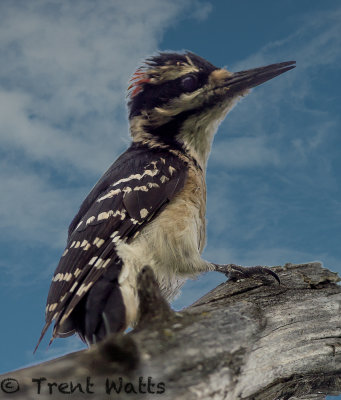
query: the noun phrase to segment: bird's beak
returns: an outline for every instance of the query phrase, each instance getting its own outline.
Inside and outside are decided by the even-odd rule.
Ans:
[[[295,61],[288,61],[286,62],[278,63],[243,71],[232,73],[225,81],[225,87],[229,89],[232,93],[238,92],[255,87],[283,73],[295,68]]]

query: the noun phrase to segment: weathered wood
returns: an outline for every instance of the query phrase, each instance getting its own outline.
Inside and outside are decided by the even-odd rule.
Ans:
[[[15,378],[21,387],[16,393],[6,395],[2,389],[0,399],[79,399],[94,398],[99,399],[114,398],[194,400],[211,398],[232,400],[241,399],[269,400],[280,399],[324,399],[326,394],[336,395],[341,392],[341,287],[336,284],[340,279],[336,274],[324,268],[318,263],[274,267],[281,280],[281,286],[270,278],[266,280],[250,279],[223,283],[182,312],[173,312],[161,297],[150,269],[146,268],[140,277],[139,288],[143,303],[140,313],[140,320],[135,330],[125,335],[114,335],[88,350],[75,353],[32,367],[12,372],[0,377],[1,386],[11,390],[10,382],[5,378]],[[118,391],[122,385],[120,395],[112,388],[110,396],[105,396],[113,381]],[[45,378],[38,394],[38,381],[41,377]]]

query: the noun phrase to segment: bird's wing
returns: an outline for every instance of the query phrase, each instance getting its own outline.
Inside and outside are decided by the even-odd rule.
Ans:
[[[37,346],[51,323],[55,320],[54,337],[58,325],[64,322],[90,288],[111,264],[117,259],[116,244],[120,241],[128,241],[137,236],[144,225],[153,219],[158,212],[183,188],[187,174],[187,165],[185,161],[165,151],[148,151],[131,147],[112,165],[88,195],[70,226],[67,245],[54,274],[47,301],[46,310],[46,322]]]

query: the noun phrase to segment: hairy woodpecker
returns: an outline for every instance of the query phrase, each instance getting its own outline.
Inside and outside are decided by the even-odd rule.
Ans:
[[[230,275],[236,272],[248,276],[254,273],[268,273],[278,279],[277,275],[269,269],[262,267],[243,268],[232,264],[220,265],[203,260],[201,256],[205,243],[205,230],[206,192],[205,171],[213,137],[219,124],[240,97],[246,95],[250,89],[295,67],[293,60],[235,73],[216,67],[204,59],[190,52],[178,53],[162,52],[146,60],[133,76],[128,91],[129,122],[132,139],[131,145],[109,168],[87,196],[69,227],[67,245],[54,274],[48,296],[46,310],[46,323],[42,331],[37,347],[50,324],[54,321],[54,328],[52,338],[68,336],[76,332],[89,345],[104,338],[110,332],[122,331],[136,322],[139,301],[136,288],[136,276],[145,264],[152,267],[164,295],[168,300],[172,299],[187,278],[209,270],[216,270]]]

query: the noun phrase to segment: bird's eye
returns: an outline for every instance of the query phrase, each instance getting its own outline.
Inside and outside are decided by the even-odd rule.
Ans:
[[[194,75],[187,75],[186,77],[182,78],[181,83],[181,84],[183,88],[186,92],[191,92],[198,88],[198,81],[196,76]]]

